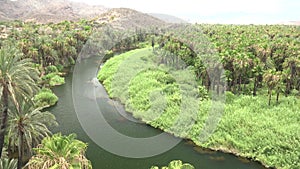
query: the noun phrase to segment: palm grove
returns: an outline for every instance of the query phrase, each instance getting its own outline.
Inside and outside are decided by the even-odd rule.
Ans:
[[[115,56],[107,61],[98,73],[98,79],[102,82],[110,97],[119,99],[125,106],[126,110],[149,125],[183,138],[189,139],[199,146],[231,153],[258,161],[266,166],[278,168],[291,169],[299,168],[300,137],[299,126],[300,62],[300,34],[298,26],[271,25],[199,25],[195,24],[181,29],[176,27],[170,31],[155,36],[155,34],[142,38],[148,40],[148,47],[144,45],[143,49],[139,49]],[[164,67],[170,65],[173,69],[180,70],[184,69],[193,71],[198,84],[199,110],[195,112],[198,116],[187,114],[185,119],[177,123],[175,119],[179,117],[181,97],[176,81]],[[206,142],[198,141],[201,133],[212,104],[211,100],[212,94],[222,94],[226,96],[224,111],[216,129]],[[148,108],[157,103],[150,99],[148,93],[162,90],[168,101],[167,108],[162,110],[161,115],[153,121],[149,120],[156,112],[147,113]],[[118,71],[125,72],[121,64],[126,62],[126,67],[136,68],[135,62],[147,68],[129,80],[123,81]],[[185,130],[190,123],[189,115],[196,121],[189,130]],[[131,50],[134,46],[137,36],[125,41],[132,41]],[[156,45],[153,51],[150,46],[153,38]],[[214,62],[210,62],[211,66],[204,62],[206,57]],[[123,43],[123,49],[130,45]],[[128,93],[123,89],[128,86]],[[180,123],[176,128],[172,125]],[[182,35],[186,38],[179,39]],[[224,74],[221,73],[224,67]],[[185,64],[180,64],[183,60]],[[135,71],[125,71],[131,73]],[[198,103],[192,103],[191,106]]]
[[[52,136],[49,127],[57,125],[55,116],[49,112],[43,110],[43,108],[53,105],[57,101],[57,97],[52,93],[49,87],[64,83],[62,75],[63,68],[75,63],[77,53],[85,42],[89,31],[89,25],[84,21],[77,23],[64,22],[57,24],[39,25],[31,23],[25,24],[22,22],[17,21],[15,22],[1,23],[0,73],[1,95],[1,127],[0,136],[1,164],[3,168],[20,168],[24,167],[31,168],[91,168],[91,164],[84,156],[87,145],[81,141],[77,140],[75,135],[64,136],[57,134]],[[17,157],[17,163],[14,157]],[[6,158],[12,159],[11,161]]]

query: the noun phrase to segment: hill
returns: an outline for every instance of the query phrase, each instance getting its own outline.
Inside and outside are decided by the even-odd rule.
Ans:
[[[125,8],[114,8],[110,10],[109,11],[102,14],[95,21],[101,24],[106,23],[111,23],[115,27],[123,29],[129,28],[156,27],[166,25],[166,22],[163,21],[150,15],[131,9]]]
[[[150,15],[164,21],[168,23],[188,23],[188,22],[182,19],[175,16],[170,15],[166,14],[156,13],[149,13],[149,15]]]
[[[286,22],[282,22],[281,24],[288,25],[300,25],[300,21],[290,21]]]
[[[33,21],[41,23],[52,22],[59,22],[65,20],[78,20],[82,18],[87,19],[93,18],[102,13],[106,12],[108,9],[103,6],[95,6],[89,5],[82,3],[73,2],[66,0],[20,0],[16,1],[6,0],[0,0],[1,5],[0,8],[0,20],[16,20],[29,21]]]

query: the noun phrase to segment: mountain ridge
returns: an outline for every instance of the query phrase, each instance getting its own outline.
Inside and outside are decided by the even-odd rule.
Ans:
[[[140,12],[133,9],[127,8],[113,8],[108,11],[98,16],[95,20],[95,22],[97,22],[101,24],[111,23],[114,27],[124,29],[132,28],[153,27],[166,25],[167,23],[157,18],[152,16],[145,13]]]
[[[150,15],[159,19],[168,23],[175,23],[177,24],[180,23],[178,24],[183,23],[188,23],[188,22],[178,17],[171,15],[160,13],[147,13]]]
[[[0,0],[1,5],[0,8],[0,20],[13,20],[32,21],[40,23],[55,22],[59,22],[64,20],[68,20],[73,21],[83,19],[90,19],[97,16],[102,13],[108,11],[108,8],[98,5],[97,6],[84,4],[85,3],[72,2],[68,0],[19,0],[15,1],[7,0]]]

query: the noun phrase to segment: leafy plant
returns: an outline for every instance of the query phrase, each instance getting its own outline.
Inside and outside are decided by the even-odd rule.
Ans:
[[[182,161],[178,160],[173,160],[175,161],[171,161],[168,165],[168,166],[161,167],[161,169],[195,169],[191,164],[187,163],[182,163]],[[153,166],[149,169],[159,169],[159,167],[155,166]]]
[[[64,77],[59,76],[57,72],[53,72],[51,73],[50,73],[42,77],[42,79],[44,82],[45,83],[51,85],[49,86],[54,86],[61,85],[65,83],[65,81]]]
[[[0,169],[17,169],[17,160],[15,159],[1,158],[0,161]]]
[[[87,144],[86,144],[81,141],[77,140],[75,134],[71,134],[67,136],[63,136],[60,134],[56,134],[51,137],[44,138],[41,145],[34,149],[36,153],[30,160],[27,165],[28,169],[38,169],[36,168],[45,169],[49,168],[54,169],[91,169],[92,167],[90,161],[85,158],[85,152],[87,148]]]
[[[40,90],[38,94],[34,96],[33,100],[35,103],[36,107],[47,107],[52,106],[56,104],[58,100],[58,97],[50,90],[52,89],[44,88]]]

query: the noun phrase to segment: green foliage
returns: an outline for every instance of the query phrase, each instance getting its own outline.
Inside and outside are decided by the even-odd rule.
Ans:
[[[105,56],[104,56],[102,61],[105,62],[109,59],[113,57],[114,56],[114,52],[111,50],[110,50],[106,52]]]
[[[34,96],[33,100],[35,103],[36,107],[47,107],[52,106],[56,104],[58,100],[58,97],[50,90],[52,89],[44,88],[43,89],[42,88],[38,94]]]
[[[0,161],[0,169],[17,169],[17,160],[15,159],[1,158]]]
[[[262,90],[258,90],[259,96],[236,95],[229,91],[225,93],[226,99],[225,111],[222,118],[213,134],[204,142],[201,141],[200,136],[206,126],[208,116],[212,109],[217,108],[216,104],[222,103],[213,103],[207,99],[207,92],[201,87],[199,87],[200,95],[204,99],[200,99],[199,108],[196,117],[193,117],[196,121],[188,131],[183,130],[189,122],[187,113],[182,120],[176,128],[169,129],[177,117],[180,107],[177,107],[183,99],[178,90],[178,83],[179,77],[176,82],[162,67],[156,68],[146,68],[150,65],[142,65],[146,69],[137,74],[131,79],[124,82],[117,78],[118,70],[124,70],[120,67],[125,65],[129,67],[134,66],[134,62],[126,62],[126,64],[122,64],[126,59],[135,58],[135,63],[141,64],[140,60],[149,62],[149,57],[141,56],[137,56],[143,54],[136,51],[130,51],[115,57],[107,61],[99,73],[98,78],[102,81],[110,96],[118,98],[126,105],[126,110],[132,112],[134,116],[141,119],[152,126],[174,134],[183,137],[193,140],[197,145],[208,148],[230,152],[243,156],[258,160],[268,166],[274,166],[285,169],[295,169],[300,167],[298,163],[300,155],[300,131],[295,129],[299,128],[300,114],[299,108],[300,100],[295,96],[282,97],[278,104],[272,104],[268,106],[268,94]],[[124,92],[116,92],[116,90],[124,91],[124,86],[128,88],[127,99],[120,99],[124,96]],[[190,106],[194,108],[197,103],[191,102]]]
[[[232,92],[228,91],[225,93],[226,101],[226,103],[233,103],[236,97],[235,96]]]
[[[64,84],[65,82],[65,81],[64,77],[62,77],[58,75],[54,75],[53,78],[52,76],[49,82],[50,87],[51,86],[55,86]]]
[[[191,31],[180,32],[182,37],[183,36],[189,39],[186,41],[179,41],[176,36],[177,32],[167,32],[158,40],[162,45],[163,49],[178,56],[189,66],[193,66],[198,78],[208,91],[212,79],[208,79],[207,68],[203,61],[204,57],[211,56],[209,51],[212,50],[221,62],[226,74],[226,80],[228,85],[227,89],[235,94],[251,94],[256,95],[258,90],[265,88],[275,87],[277,96],[281,93],[290,94],[293,89],[300,91],[300,60],[299,56],[300,44],[298,40],[299,36],[299,27],[295,26],[273,25],[207,25],[203,24],[199,25],[196,24],[186,29]],[[274,77],[272,81],[267,81],[273,77],[262,78],[264,74],[269,72],[274,69]],[[197,54],[193,51],[196,50]]]
[[[47,74],[42,77],[43,83],[48,85],[52,87],[54,86],[61,85],[65,83],[65,81],[64,77],[61,77],[60,74],[61,74],[60,71],[63,67],[60,65],[56,66],[52,65],[48,66],[47,65],[46,70],[45,68]]]
[[[36,153],[30,160],[28,164],[28,169],[38,169],[36,168],[47,169],[49,168],[54,169],[92,169],[92,166],[89,160],[87,160],[85,156],[85,152],[87,148],[87,144],[81,141],[76,139],[76,134],[71,134],[67,136],[64,136],[59,133],[54,135],[51,137],[47,137],[43,139],[41,145],[37,148],[34,149]]]
[[[5,93],[1,100],[5,102],[1,118],[6,119],[8,106],[13,107],[12,105],[21,106],[22,99],[28,99],[34,96],[33,100],[35,108],[39,109],[53,105],[57,102],[58,98],[50,89],[43,89],[38,92],[37,82],[41,80],[42,85],[46,87],[60,85],[65,83],[64,79],[61,75],[64,68],[74,63],[78,55],[90,34],[92,29],[91,21],[71,22],[67,21],[55,24],[39,24],[31,22],[26,23],[19,21],[4,22],[5,32],[8,36],[1,40],[0,45],[0,54],[1,94]],[[5,140],[9,141],[10,152],[16,151],[16,147],[23,150],[18,152],[20,158],[22,158],[22,153],[28,153],[32,147],[39,143],[40,139],[49,133],[47,126],[55,116],[47,112],[40,113],[36,110],[29,112],[24,112],[27,110],[18,111],[24,107],[19,107],[18,110],[9,109],[9,125],[4,120],[2,125],[5,129],[0,132],[0,135],[4,135],[6,126],[10,127],[8,133],[10,138]],[[18,139],[24,139],[19,142],[26,144],[23,148],[19,148]],[[2,150],[3,140],[0,140],[0,146]],[[40,80],[38,75],[42,76]],[[4,86],[5,83],[9,86]]]
[[[87,26],[89,25],[85,26],[84,27],[85,32],[86,31],[90,31],[91,30],[91,26]]]
[[[129,85],[129,91],[130,99],[126,104],[128,111],[133,112],[134,117],[140,118],[151,125],[165,129],[170,128],[174,122],[175,118],[171,119],[165,117],[176,117],[180,111],[181,95],[180,96],[178,85],[174,84],[175,80],[168,74],[160,70],[149,70],[144,72],[140,72],[137,76],[132,79]]]
[[[168,166],[161,167],[161,169],[195,169],[195,166],[194,168],[191,164],[187,163],[184,163],[183,165],[182,161],[178,160],[175,160],[171,161],[168,165]],[[153,166],[149,169],[159,169],[159,167],[155,166]]]
[[[42,81],[43,80],[45,84],[49,84],[49,86],[54,86],[61,85],[65,83],[65,81],[64,77],[59,76],[57,72],[52,72],[54,73],[50,73],[42,77]]]
[[[198,103],[194,100],[199,96],[199,91],[195,85],[193,88],[192,84],[186,83],[194,80],[189,70],[174,70],[164,65],[160,65],[157,69],[157,64],[152,53],[152,47],[134,50],[114,57],[107,61],[98,74],[98,79],[103,82],[110,96],[118,98],[122,103],[126,105],[126,110],[133,113],[133,116],[155,127],[183,136],[187,134],[188,130],[192,123],[198,107],[193,105]],[[177,123],[184,123],[185,127],[174,125]],[[184,93],[185,102],[183,102],[181,93]],[[181,111],[181,107],[185,107],[185,111]],[[174,132],[178,130],[183,132]],[[190,101],[185,100],[190,99]]]
[[[10,109],[8,123],[8,129],[9,145],[8,149],[13,153],[17,147],[18,153],[18,165],[22,167],[22,160],[26,152],[26,156],[32,156],[32,147],[37,146],[43,138],[50,135],[51,133],[48,127],[58,126],[55,116],[49,112],[42,112],[42,107],[35,108],[31,101],[21,101],[18,108],[14,106]]]
[[[135,52],[137,50],[132,50],[134,51],[131,51],[118,55],[118,57],[114,57],[108,60],[104,66],[102,68],[98,74],[97,78],[104,84],[107,88],[108,93],[111,93],[111,84],[114,77],[114,75],[118,70],[119,65],[121,64],[123,60],[127,58]]]
[[[266,96],[261,96],[257,97],[249,96],[234,96],[233,101],[228,103],[226,106],[225,112],[217,129],[207,142],[203,143],[197,141],[198,137],[192,137],[192,139],[199,145],[210,148],[237,153],[240,155],[258,160],[269,166],[275,166],[279,168],[299,168],[298,160],[299,162],[300,139],[300,132],[296,129],[299,124],[299,114],[300,114],[298,106],[300,103],[299,99],[291,96],[282,99],[279,105],[269,107],[266,102],[269,98]]]
[[[58,72],[62,72],[64,68],[64,66],[60,64],[57,64],[56,67],[58,71]]]
[[[46,72],[47,74],[52,73],[58,73],[59,71],[56,66],[52,65],[46,67]]]
[[[1,118],[2,120],[0,125],[2,129],[1,128],[0,135],[0,152],[2,152],[4,146],[4,142],[6,137],[7,123],[9,108],[9,106],[19,106],[18,99],[24,99],[31,98],[35,95],[38,90],[38,87],[36,82],[38,79],[38,71],[34,68],[32,63],[30,59],[22,59],[23,55],[16,47],[9,43],[1,47],[0,52],[0,80],[1,112]]]

